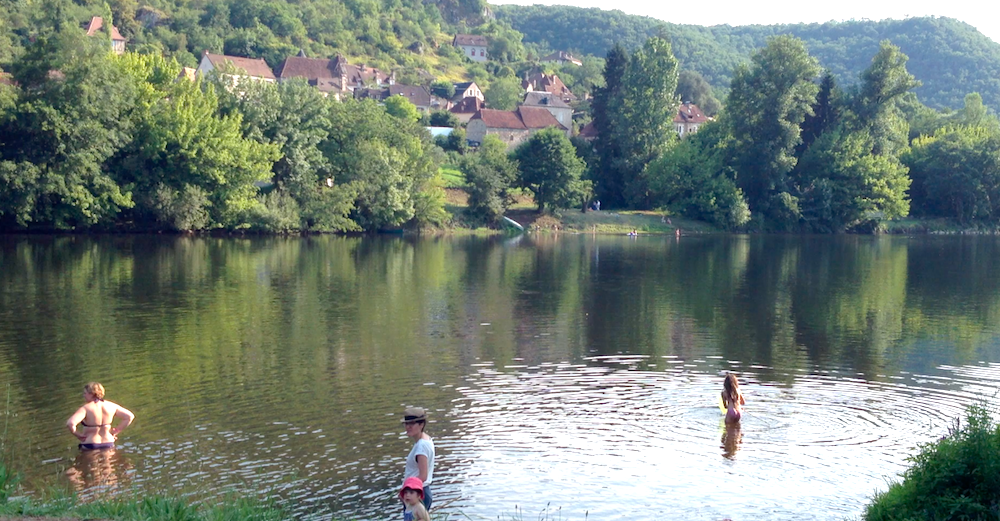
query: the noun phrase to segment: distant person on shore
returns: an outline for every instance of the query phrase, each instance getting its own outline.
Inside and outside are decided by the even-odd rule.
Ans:
[[[90,382],[84,386],[83,395],[85,402],[67,421],[66,425],[71,434],[80,440],[79,449],[84,450],[109,449],[114,447],[114,443],[118,435],[133,422],[135,416],[132,412],[117,404],[104,399],[105,393],[104,387],[99,382]],[[111,422],[116,416],[120,421],[117,427],[111,428]],[[78,425],[82,426],[82,432],[78,432]]]
[[[628,236],[631,237],[637,237],[638,234],[636,229],[633,229],[632,231],[628,233]]]
[[[422,481],[416,477],[410,477],[405,480],[399,495],[404,505],[403,521],[430,521],[429,515],[423,503],[425,497]]]
[[[420,479],[422,487],[422,502],[426,510],[430,510],[432,503],[431,485],[433,478],[435,451],[432,439],[425,431],[426,421],[426,412],[423,408],[415,407],[409,407],[405,409],[403,422],[407,436],[413,440],[414,444],[406,459],[404,474],[404,486],[408,478],[416,477]]]
[[[733,424],[737,423],[741,420],[742,412],[742,407],[745,403],[745,399],[740,391],[738,380],[734,374],[728,373],[724,382],[724,389],[721,394],[722,398],[723,407],[727,409],[725,420],[726,424]]]

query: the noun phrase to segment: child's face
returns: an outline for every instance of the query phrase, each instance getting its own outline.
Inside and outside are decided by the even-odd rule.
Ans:
[[[410,489],[406,489],[403,494],[403,499],[405,503],[412,506],[420,502],[421,501],[420,494],[416,490]]]

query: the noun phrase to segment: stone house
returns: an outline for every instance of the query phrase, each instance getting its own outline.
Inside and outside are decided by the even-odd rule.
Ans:
[[[467,140],[471,143],[481,143],[489,133],[498,136],[510,149],[527,140],[531,135],[544,128],[553,127],[566,132],[566,127],[559,123],[549,111],[539,108],[522,106],[513,111],[505,111],[489,109],[482,109],[471,118],[467,126],[466,132]]]
[[[273,72],[263,59],[257,57],[256,59],[215,54],[205,51],[202,59],[197,69],[197,74],[204,76],[215,70],[222,68],[227,65],[235,68],[244,74],[234,75],[234,83],[238,85],[242,78],[247,78],[253,81],[261,81],[271,83],[275,82],[276,78]]]
[[[381,102],[392,96],[397,95],[404,97],[416,106],[417,109],[422,112],[429,112],[435,110],[442,110],[447,102],[435,96],[431,95],[427,88],[422,86],[414,86],[397,84],[393,84],[385,88],[377,89],[355,89],[354,94],[355,98],[360,99],[373,99]]]
[[[563,51],[556,51],[538,60],[543,63],[555,63],[561,65],[568,63],[578,66],[582,66],[583,65],[581,60],[577,59],[570,53]]]
[[[550,75],[538,70],[536,70],[526,75],[522,82],[522,88],[528,92],[547,92],[555,95],[561,98],[565,103],[570,103],[578,99],[567,86],[559,79],[557,75]]]
[[[126,39],[121,35],[116,26],[111,25],[110,30],[111,48],[115,53],[120,55],[125,52],[126,43]],[[93,36],[99,32],[103,27],[103,17],[94,16],[90,21],[84,24],[87,36]]]
[[[677,115],[674,119],[675,128],[681,138],[690,133],[696,133],[701,125],[710,121],[694,103],[683,103],[679,106]]]
[[[550,112],[557,121],[566,128],[568,138],[571,134],[573,125],[572,121],[573,109],[558,96],[552,94],[547,92],[526,92],[522,107],[542,108]]]
[[[475,62],[486,62],[488,59],[487,49],[488,45],[488,39],[484,36],[480,35],[462,34],[457,34],[453,40],[453,45],[461,49],[464,56]]]
[[[483,99],[472,96],[464,98],[448,110],[456,116],[461,123],[468,123],[474,115],[485,108],[485,103]]]

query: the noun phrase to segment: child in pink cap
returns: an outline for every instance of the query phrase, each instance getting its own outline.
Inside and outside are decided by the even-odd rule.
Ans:
[[[410,477],[405,480],[399,495],[404,505],[403,521],[430,521],[429,515],[423,504],[423,482],[417,477]]]

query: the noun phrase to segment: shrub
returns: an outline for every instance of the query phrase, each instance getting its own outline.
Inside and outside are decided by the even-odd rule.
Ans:
[[[949,435],[934,443],[923,445],[919,454],[909,459],[914,465],[904,473],[902,482],[892,484],[886,492],[876,495],[864,514],[865,521],[956,520],[997,520],[1000,509],[1000,428],[990,416],[990,411],[980,404],[968,408],[965,425],[952,430]]]

